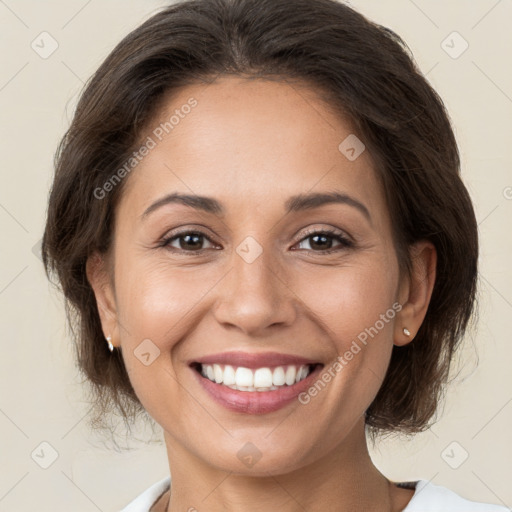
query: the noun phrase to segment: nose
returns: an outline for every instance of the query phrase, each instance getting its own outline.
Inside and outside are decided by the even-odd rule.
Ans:
[[[269,250],[264,250],[254,261],[249,262],[234,251],[230,271],[216,288],[218,293],[214,315],[218,322],[224,327],[230,329],[236,329],[249,336],[261,336],[268,335],[271,329],[277,329],[292,325],[295,319],[298,301],[297,297],[287,285],[283,271],[272,257]]]

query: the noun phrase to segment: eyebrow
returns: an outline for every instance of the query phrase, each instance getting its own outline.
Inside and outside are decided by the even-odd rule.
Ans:
[[[353,207],[360,211],[372,225],[371,216],[368,209],[364,204],[347,194],[335,191],[331,192],[300,194],[290,197],[285,203],[286,214],[316,208],[328,204],[345,204]],[[219,216],[223,215],[225,211],[221,203],[215,199],[210,197],[177,193],[171,193],[159,199],[148,207],[141,216],[141,220],[144,220],[154,211],[168,204],[178,203],[202,211]]]

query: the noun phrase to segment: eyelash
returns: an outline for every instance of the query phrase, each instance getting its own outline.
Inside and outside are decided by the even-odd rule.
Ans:
[[[307,239],[317,235],[325,235],[338,241],[341,245],[341,247],[331,249],[327,249],[318,251],[308,250],[319,255],[324,255],[340,251],[339,250],[353,248],[355,244],[341,233],[335,230],[329,229],[323,229],[321,230],[314,230],[306,232],[305,235],[296,243],[300,243]],[[190,251],[169,246],[171,242],[187,235],[198,235],[203,237],[213,244],[209,237],[204,232],[191,230],[192,231],[184,231],[162,238],[159,247],[163,247],[174,252],[198,255],[202,255],[207,249],[194,250]]]

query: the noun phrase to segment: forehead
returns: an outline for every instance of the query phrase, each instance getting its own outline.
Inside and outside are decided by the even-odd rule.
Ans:
[[[355,134],[350,122],[321,100],[316,91],[306,86],[295,83],[265,80],[250,80],[238,77],[223,77],[210,84],[199,84],[186,86],[163,98],[155,115],[142,134],[141,143],[148,141],[151,148],[130,174],[122,202],[141,213],[146,205],[163,194],[177,191],[216,197],[228,206],[236,201],[238,205],[282,205],[287,198],[292,195],[333,190],[350,193],[373,209],[384,208],[383,196],[367,150],[354,160],[350,160],[340,149],[344,142],[353,140]]]

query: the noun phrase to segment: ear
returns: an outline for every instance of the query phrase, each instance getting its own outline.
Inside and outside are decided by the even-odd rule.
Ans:
[[[397,316],[394,333],[394,344],[398,346],[406,345],[413,340],[425,317],[430,301],[436,277],[437,253],[434,245],[425,239],[414,244],[410,248],[410,253],[412,268],[410,276],[404,276],[403,282],[400,283],[399,300],[402,308]],[[409,336],[404,333],[404,328],[411,332]]]
[[[115,347],[119,346],[119,333],[117,317],[117,311],[114,291],[108,269],[108,262],[105,257],[96,251],[87,259],[86,266],[86,272],[87,278],[94,292],[104,335],[106,337],[111,335],[111,342]]]

